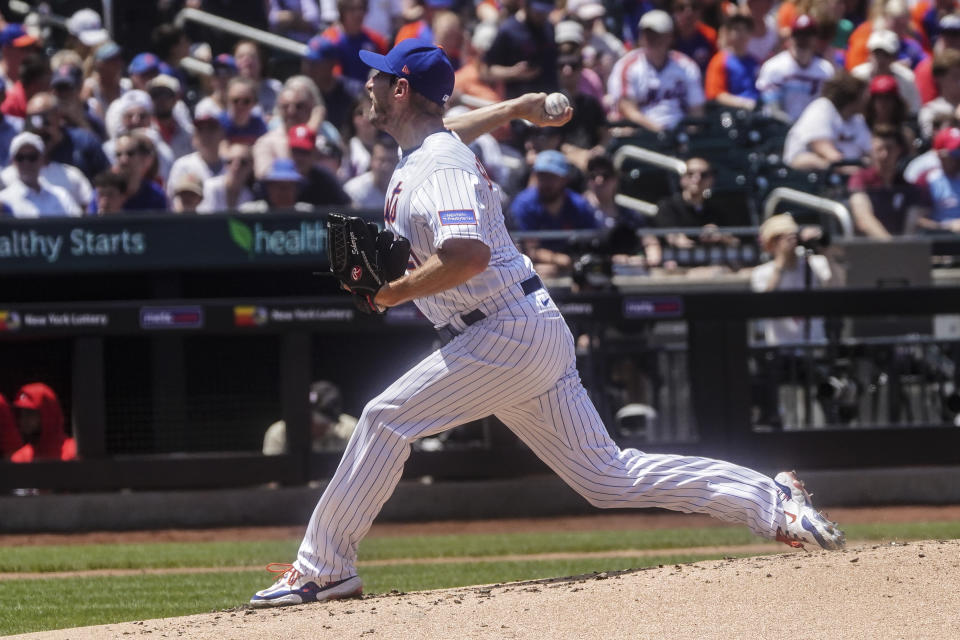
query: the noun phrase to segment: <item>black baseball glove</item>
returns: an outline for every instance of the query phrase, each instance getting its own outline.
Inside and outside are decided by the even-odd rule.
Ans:
[[[357,308],[366,313],[382,313],[386,310],[375,303],[374,298],[383,285],[404,275],[411,251],[409,241],[401,236],[397,237],[390,231],[379,231],[377,226],[360,218],[331,213],[327,218],[327,250],[331,273],[340,281],[342,286],[352,292]]]

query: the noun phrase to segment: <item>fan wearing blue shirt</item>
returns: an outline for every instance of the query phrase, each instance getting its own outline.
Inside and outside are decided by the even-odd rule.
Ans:
[[[567,188],[570,167],[563,153],[553,150],[546,150],[537,154],[533,167],[536,184],[522,191],[514,198],[509,210],[516,230],[528,231],[590,229],[602,228],[602,221],[593,207],[579,194]],[[524,244],[524,251],[534,261],[537,272],[546,277],[566,274],[572,265],[571,257],[563,251],[568,247],[566,240],[547,240],[543,241],[527,240]]]
[[[122,134],[116,141],[116,171],[126,178],[128,196],[123,206],[123,212],[164,212],[168,210],[168,201],[162,188],[149,178],[151,167],[157,160],[149,138],[139,132]]]

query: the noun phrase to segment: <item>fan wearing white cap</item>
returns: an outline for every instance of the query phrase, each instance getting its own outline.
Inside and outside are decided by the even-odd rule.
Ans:
[[[0,192],[0,206],[5,214],[18,218],[58,217],[67,216],[80,217],[83,211],[65,190],[50,184],[39,175],[43,164],[44,143],[40,137],[34,133],[24,132],[14,137],[10,145],[10,156],[16,171],[17,180]]]
[[[872,32],[867,43],[870,54],[870,60],[855,67],[851,72],[853,76],[868,82],[875,76],[886,75],[893,76],[897,82],[897,90],[906,104],[910,115],[916,115],[922,104],[915,81],[914,72],[905,65],[897,62],[897,55],[900,45],[899,37],[892,31],[879,29]]]
[[[110,139],[103,143],[103,151],[112,164],[116,161],[116,142],[119,136],[136,130],[142,131],[152,142],[156,151],[159,167],[159,174],[165,182],[168,178],[175,157],[173,152],[153,124],[153,100],[147,92],[135,89],[125,93],[110,106],[107,113],[106,124]]]
[[[41,159],[40,177],[47,186],[54,186],[64,189],[82,211],[87,211],[93,196],[93,189],[91,184],[80,169],[72,165],[48,159],[49,153],[43,153]],[[11,159],[11,163],[0,171],[0,184],[9,185],[21,181],[18,174],[20,168]],[[38,134],[43,141],[42,135],[38,132],[32,132]]]
[[[163,140],[170,148],[175,159],[193,152],[193,148],[191,140],[193,133],[192,119],[186,106],[179,99],[181,88],[179,80],[172,75],[162,74],[150,80],[147,86],[147,90],[153,104],[153,125],[157,130]],[[183,120],[174,114],[179,105],[188,114]]]
[[[67,31],[77,40],[87,53],[95,49],[110,39],[110,34],[103,26],[100,15],[94,10],[88,8],[76,11],[67,21]]]
[[[672,130],[686,116],[702,116],[705,99],[700,70],[695,62],[685,55],[670,48],[673,36],[673,21],[665,11],[653,10],[644,14],[639,23],[641,33],[639,47],[620,59],[613,68],[607,83],[608,92],[621,117],[636,123],[651,131]]]
[[[923,46],[915,36],[916,32],[911,15],[911,6],[917,3],[911,0],[886,0],[877,0],[872,3],[871,14],[878,13],[873,18],[862,23],[851,33],[846,52],[845,65],[848,71],[866,61],[869,57],[868,38],[874,29],[887,29],[897,34],[900,40],[899,58],[912,69],[921,61],[928,56]]]
[[[585,37],[583,49],[585,61],[603,78],[607,78],[615,62],[625,55],[627,50],[622,41],[616,36],[607,30],[603,18],[606,14],[606,9],[600,0],[567,0],[566,5],[569,20],[575,20],[583,26]]]

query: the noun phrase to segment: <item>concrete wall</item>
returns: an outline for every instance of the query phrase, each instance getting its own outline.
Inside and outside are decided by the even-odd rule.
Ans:
[[[12,496],[0,498],[0,532],[60,532],[271,525],[307,523],[323,486],[273,489],[261,488],[208,491],[157,492],[130,492],[99,494]],[[429,484],[403,481],[380,514],[378,521],[415,521],[517,517],[537,517],[594,513],[598,511],[553,475],[517,479]],[[907,504],[960,504],[960,467],[919,467],[911,468],[809,472],[800,475],[814,495],[817,507]]]

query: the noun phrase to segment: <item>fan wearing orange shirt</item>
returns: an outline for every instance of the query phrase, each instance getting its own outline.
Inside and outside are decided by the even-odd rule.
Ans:
[[[874,28],[881,29],[885,28],[896,33],[900,40],[901,48],[898,58],[904,61],[912,69],[927,56],[911,23],[909,10],[904,0],[887,0],[879,12],[874,7],[871,12],[872,19],[866,20],[853,31],[849,38],[845,63],[846,69],[851,70],[855,67],[869,60],[869,51],[868,40]]]
[[[364,84],[368,78],[369,68],[358,58],[361,50],[371,51],[380,54],[385,54],[387,50],[386,40],[382,35],[363,25],[363,20],[368,8],[367,0],[338,0],[337,5],[339,16],[338,22],[328,28],[321,34],[336,46],[340,63],[335,70],[336,74],[352,78]]]

